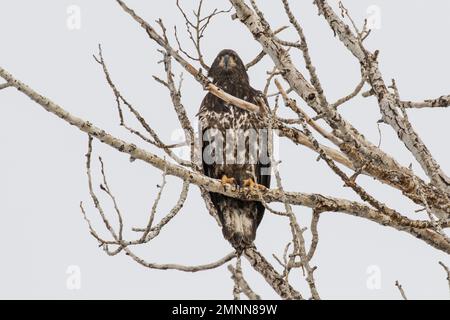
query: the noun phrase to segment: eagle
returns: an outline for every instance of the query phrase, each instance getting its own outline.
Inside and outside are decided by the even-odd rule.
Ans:
[[[260,113],[245,110],[239,107],[229,104],[209,92],[202,101],[198,115],[202,164],[203,172],[206,176],[220,180],[222,184],[238,188],[247,188],[265,189],[270,187],[270,169],[269,136],[267,125]],[[211,199],[221,221],[224,238],[239,252],[252,245],[256,235],[256,231],[263,217],[265,208],[261,202],[236,199],[216,193],[210,193]],[[268,105],[263,93],[251,87],[246,68],[242,60],[235,51],[226,48],[218,54],[210,68],[208,74],[214,84],[233,96],[257,105],[261,108]]]

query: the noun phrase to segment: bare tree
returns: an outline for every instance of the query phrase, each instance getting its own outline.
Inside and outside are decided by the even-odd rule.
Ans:
[[[319,241],[318,224],[322,214],[329,212],[349,214],[404,232],[436,249],[450,254],[450,240],[445,231],[450,227],[450,179],[442,169],[408,119],[408,110],[419,108],[444,108],[450,105],[450,94],[419,102],[403,100],[394,80],[388,85],[379,69],[377,58],[380,51],[370,51],[364,43],[371,33],[367,21],[359,28],[341,2],[335,10],[324,0],[314,0],[313,4],[339,40],[354,57],[361,70],[361,81],[340,99],[330,102],[318,76],[301,23],[291,9],[288,0],[281,0],[289,26],[296,31],[297,41],[282,40],[282,33],[288,26],[273,28],[254,0],[230,0],[231,8],[203,14],[203,0],[199,0],[197,9],[191,17],[178,0],[175,4],[184,20],[193,51],[184,48],[179,37],[180,30],[174,29],[175,43],[169,41],[168,30],[161,19],[152,24],[144,20],[123,1],[116,0],[116,5],[126,14],[159,46],[165,73],[165,78],[154,77],[155,81],[167,89],[178,118],[178,126],[184,130],[185,140],[180,144],[167,144],[121,92],[109,71],[101,45],[95,57],[115,98],[120,126],[149,145],[145,149],[112,135],[88,121],[71,114],[62,107],[34,90],[0,67],[0,77],[5,80],[0,89],[15,88],[51,113],[87,134],[86,170],[90,197],[110,236],[102,236],[92,225],[84,204],[80,202],[80,209],[91,233],[108,255],[116,255],[123,252],[139,264],[152,269],[173,269],[188,272],[197,272],[219,267],[236,258],[236,266],[228,265],[234,284],[233,297],[238,299],[242,293],[249,299],[260,299],[242,274],[240,255],[235,252],[227,253],[222,259],[205,265],[191,266],[155,263],[144,260],[134,252],[133,247],[151,242],[181,210],[192,185],[197,186],[200,190],[208,212],[220,223],[208,193],[213,192],[240,199],[261,201],[269,212],[289,221],[292,240],[286,246],[282,257],[274,256],[282,268],[271,265],[256,247],[247,248],[242,254],[282,299],[321,299],[314,275],[316,268],[312,261]],[[360,197],[360,202],[324,195],[285,190],[274,158],[273,174],[276,182],[275,188],[266,190],[235,189],[203,175],[196,147],[197,141],[195,131],[183,105],[181,82],[176,80],[172,70],[174,60],[200,84],[199,88],[209,92],[226,102],[251,112],[259,112],[273,133],[314,151],[344,185]],[[246,27],[261,48],[261,52],[245,66],[250,69],[268,55],[274,67],[268,74],[264,92],[270,99],[266,109],[235,97],[213,84],[203,71],[209,69],[201,45],[204,34],[216,15],[231,14],[232,19]],[[133,228],[135,239],[125,239],[123,233],[126,215],[122,213],[107,179],[105,164],[100,157],[101,189],[112,203],[118,223],[112,223],[110,214],[105,211],[93,187],[94,180],[91,168],[94,141],[99,141],[129,156],[131,160],[140,160],[160,171],[163,179],[145,226]],[[404,167],[380,147],[367,140],[338,110],[357,95],[376,99],[382,116],[380,122],[389,125],[428,177],[425,181],[415,173],[412,166]],[[378,200],[357,182],[362,174],[403,193],[403,197],[418,205],[427,215],[427,219],[416,220]],[[154,221],[161,196],[165,189],[167,176],[178,177],[183,183],[179,197],[170,211],[160,221]],[[293,286],[289,276],[292,269],[302,269],[310,293],[301,293]],[[302,227],[296,214],[296,207],[309,207],[313,213],[309,228]],[[307,71],[305,75],[291,58],[291,51],[301,52]],[[182,158],[173,150],[186,146],[190,148],[190,159]],[[277,113],[282,102],[291,112],[292,118],[283,118]],[[130,113],[138,122],[141,128],[135,128],[126,122],[124,113]],[[284,211],[277,211],[270,207],[271,202],[284,204]],[[307,231],[311,233],[312,241],[308,246],[304,236]],[[406,300],[405,292],[397,280],[396,285]],[[307,116],[306,107],[315,113],[314,117]],[[318,143],[317,136],[325,140],[326,144]],[[448,275],[448,267],[440,262]]]

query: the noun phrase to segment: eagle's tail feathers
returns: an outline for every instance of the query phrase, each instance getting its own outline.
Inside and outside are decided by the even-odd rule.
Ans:
[[[257,229],[256,221],[253,215],[253,212],[246,210],[241,210],[234,208],[229,208],[229,210],[224,210],[224,215],[223,232],[224,236],[232,245],[236,250],[241,251],[250,246],[253,242],[256,236],[256,227]]]

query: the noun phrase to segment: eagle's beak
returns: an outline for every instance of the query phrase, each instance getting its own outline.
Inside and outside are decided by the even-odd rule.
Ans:
[[[223,59],[224,65],[225,70],[228,70],[229,63],[230,59],[230,56],[229,55],[225,55]]]

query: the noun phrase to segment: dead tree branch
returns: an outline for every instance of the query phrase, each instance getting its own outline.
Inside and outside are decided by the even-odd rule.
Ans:
[[[408,300],[405,293],[403,288],[401,284],[397,281],[396,280],[395,285],[398,289],[403,299],[404,300]]]
[[[421,102],[405,101],[400,101],[401,106],[404,108],[417,108],[415,109],[424,108],[444,108],[449,106],[450,104],[450,95],[446,95],[435,99],[431,99],[425,100]]]
[[[236,294],[244,293],[250,300],[261,300],[261,297],[254,292],[250,287],[248,283],[244,278],[242,273],[241,262],[240,258],[238,258],[236,263],[236,267],[235,269],[232,265],[228,265],[228,269],[232,275],[232,278],[235,283],[235,290],[234,290]],[[237,296],[236,299],[238,298]]]
[[[192,22],[185,10],[181,6],[178,0],[177,0],[176,5],[178,9],[182,15],[185,21],[186,30],[188,34],[191,41],[195,48],[197,56],[195,57],[193,56],[183,49],[179,40],[176,27],[175,28],[175,35],[178,45],[179,50],[185,54],[186,56],[195,61],[198,61],[205,70],[208,71],[209,67],[204,60],[204,56],[201,49],[201,41],[205,34],[207,28],[213,18],[218,15],[230,12],[231,8],[227,10],[222,10],[214,9],[213,12],[205,16],[202,16],[202,11],[204,2],[203,0],[199,0],[197,9],[193,13],[196,18]]]
[[[244,251],[244,255],[249,261],[253,268],[260,273],[272,288],[279,294],[281,298],[286,299],[302,299],[301,294],[292,287],[273,267],[255,248],[249,248]]]
[[[441,261],[439,261],[439,263],[443,268],[447,275],[447,279],[446,277],[448,283],[449,289],[450,292],[450,271],[448,267]]]

